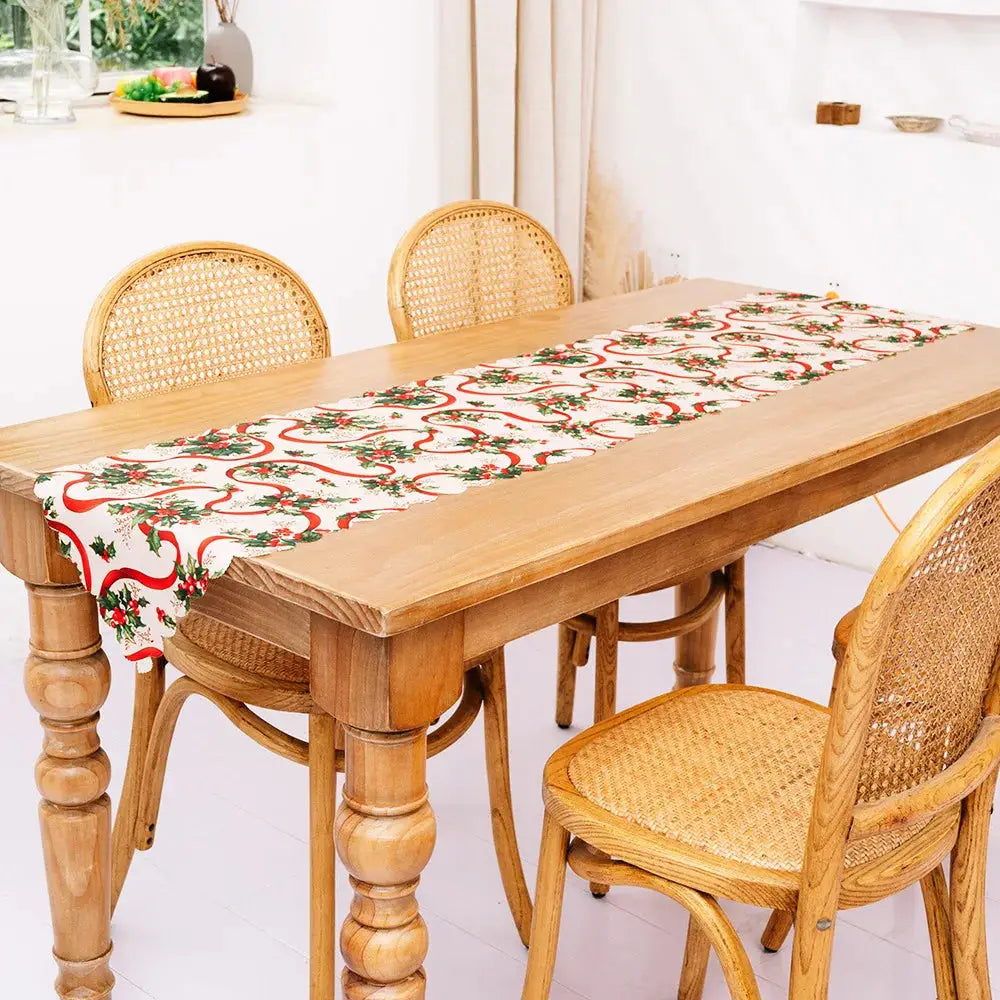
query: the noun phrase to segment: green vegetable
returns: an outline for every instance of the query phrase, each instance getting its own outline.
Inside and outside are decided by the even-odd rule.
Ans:
[[[124,99],[129,100],[147,102],[153,102],[159,100],[162,95],[175,92],[179,87],[181,83],[174,83],[167,89],[160,80],[150,76],[140,79],[129,81],[124,85],[122,95]]]
[[[187,93],[178,93],[168,92],[162,95],[158,100],[169,103],[209,103],[209,95],[207,91],[195,91]]]

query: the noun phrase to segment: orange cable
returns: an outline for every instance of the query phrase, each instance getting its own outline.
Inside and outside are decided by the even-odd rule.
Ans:
[[[878,494],[874,494],[873,498],[884,516],[889,523],[896,532],[900,533],[901,529],[889,513]]]

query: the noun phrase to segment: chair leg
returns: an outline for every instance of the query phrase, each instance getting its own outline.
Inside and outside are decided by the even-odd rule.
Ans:
[[[698,922],[691,916],[689,924],[684,957],[677,996],[679,1000],[700,1000],[703,994],[711,948],[711,943]]]
[[[725,601],[725,635],[727,684],[746,684],[745,651],[745,557],[740,557],[725,568],[727,585]]]
[[[182,676],[173,682],[164,693],[151,728],[139,791],[139,806],[134,829],[135,845],[138,850],[147,850],[153,846],[166,766],[170,747],[181,709],[191,695],[200,693],[199,687],[194,681]]]
[[[335,860],[334,831],[337,781],[336,768],[337,723],[330,715],[318,713],[309,716],[310,905],[310,1000],[334,1000],[336,987]]]
[[[577,633],[566,625],[560,623],[558,634],[558,664],[556,702],[556,723],[560,728],[567,729],[572,725],[577,675],[577,668],[574,661],[573,655]]]
[[[766,952],[774,953],[780,950],[793,926],[794,920],[794,913],[774,909],[761,937],[761,945]]]
[[[711,683],[715,668],[715,648],[719,614],[713,612],[703,624],[692,630],[677,636],[675,643],[675,690],[696,685]],[[698,606],[710,592],[712,578],[710,573],[680,583],[675,589],[675,605],[678,616]]]
[[[150,660],[150,670],[136,671],[131,740],[123,785],[112,836],[112,914],[115,909],[132,861],[136,847],[134,831],[139,808],[142,776],[154,720],[164,693],[165,659],[157,657]]]
[[[479,667],[479,673],[482,685],[487,773],[494,845],[506,898],[519,935],[526,948],[529,944],[532,915],[532,902],[526,883],[516,836],[510,779],[509,744],[504,652],[501,648]]]
[[[952,952],[949,893],[943,868],[940,864],[936,869],[922,879],[921,886],[927,919],[934,965],[937,1000],[957,1000]]]
[[[958,1000],[989,1000],[991,993],[987,954],[987,942],[985,913],[986,851],[992,805],[998,775],[995,770],[993,775],[981,784],[963,803],[961,825],[951,861],[950,908],[953,960]]]
[[[732,1000],[760,1000],[759,988],[748,956],[732,924],[718,903],[712,896],[684,887],[673,886],[671,894],[690,911],[692,923],[697,923],[699,932],[715,951],[725,976]],[[694,949],[702,948],[697,936],[689,926],[688,945],[695,941]],[[698,966],[694,965],[690,979],[694,985],[694,976],[698,971]],[[690,995],[690,1000],[699,1000],[700,990]],[[707,952],[702,960],[697,953],[694,958],[707,964]],[[682,989],[685,983],[682,973]],[[701,980],[703,985],[704,975],[702,971]]]
[[[596,658],[594,719],[595,724],[612,717],[616,713],[619,637],[619,603],[616,601],[595,610],[596,626],[595,642]],[[595,898],[603,898],[609,891],[609,886],[599,883],[591,883],[590,889]]]
[[[546,813],[543,827],[529,955],[522,1000],[548,1000],[553,976],[557,950],[565,882],[569,834]]]

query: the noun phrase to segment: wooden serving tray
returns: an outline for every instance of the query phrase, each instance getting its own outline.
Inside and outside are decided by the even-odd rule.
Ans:
[[[162,118],[201,118],[240,114],[248,105],[248,95],[240,94],[233,101],[210,103],[165,102],[160,101],[148,102],[130,100],[115,96],[111,96],[110,103],[114,110],[119,113]]]

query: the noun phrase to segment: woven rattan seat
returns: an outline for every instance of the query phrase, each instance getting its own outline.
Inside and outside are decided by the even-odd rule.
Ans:
[[[190,641],[208,653],[237,668],[280,683],[309,684],[309,665],[308,660],[242,631],[235,629],[207,616],[192,612],[180,620],[178,631]]]
[[[706,854],[705,865],[715,857],[750,866],[789,872],[801,870],[814,792],[829,719],[829,709],[789,695],[756,688],[710,687],[692,697],[681,693],[666,696],[619,726],[581,741],[567,768],[571,783],[584,798],[617,817]],[[850,843],[846,859],[848,869],[876,859],[918,832],[913,826],[903,833],[888,834]]]

